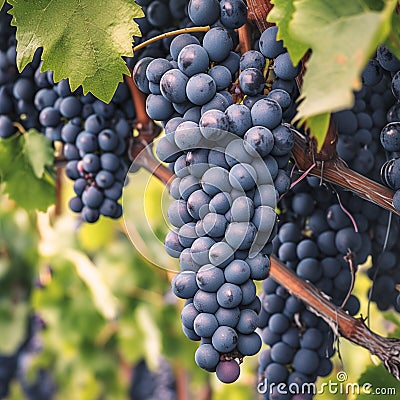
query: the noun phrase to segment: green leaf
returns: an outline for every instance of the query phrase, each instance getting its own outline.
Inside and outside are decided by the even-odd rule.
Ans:
[[[25,135],[24,152],[32,167],[33,171],[37,178],[41,179],[43,177],[46,167],[51,167],[54,162],[54,151],[51,144],[51,141],[42,134],[31,128]]]
[[[2,341],[0,341],[0,353],[12,355],[22,343],[26,334],[26,323],[29,312],[29,305],[24,302],[20,302],[13,304],[11,298],[6,298],[0,301],[0,329],[2,333]]]
[[[330,113],[323,113],[325,114],[320,114],[313,116],[309,118],[305,121],[306,128],[310,130],[312,136],[317,140],[318,146],[317,151],[320,151],[324,142],[328,129],[330,121]]]
[[[63,256],[74,264],[78,275],[85,283],[90,290],[92,295],[93,304],[95,304],[98,310],[103,316],[105,318],[109,320],[113,320],[117,318],[118,314],[118,309],[119,307],[117,298],[111,293],[110,289],[97,268],[89,258],[84,254],[72,249],[67,249],[63,251]]]
[[[2,9],[5,3],[5,0],[0,0],[0,11]]]
[[[44,174],[39,178],[35,172],[31,159],[34,156],[26,154],[26,139],[25,135],[20,135],[5,139],[0,140],[0,183],[4,183],[3,192],[8,194],[19,206],[27,210],[33,210],[46,211],[49,206],[55,203],[55,191],[54,182],[52,182],[47,174]],[[35,162],[37,169],[39,164]]]
[[[355,400],[365,400],[375,398],[383,398],[389,400],[397,400],[400,389],[400,382],[395,379],[385,368],[382,364],[375,366],[369,366],[360,377],[359,382],[360,393]],[[363,389],[365,389],[365,393],[363,393]]]
[[[372,10],[380,11],[384,8],[385,2],[384,0],[362,0],[365,5]]]
[[[323,0],[294,0],[295,10],[290,25],[290,32],[307,45],[312,51],[311,57],[307,64],[307,70],[304,78],[301,97],[302,101],[298,109],[298,119],[304,119],[315,115],[351,107],[354,101],[353,90],[360,89],[361,85],[360,75],[368,60],[378,45],[383,42],[389,33],[391,24],[391,16],[397,0],[388,0],[384,9],[380,12],[366,8],[366,4],[361,1],[338,0],[333,2],[327,2]]]
[[[399,337],[400,335],[400,319],[397,313],[393,312],[386,312],[388,313],[384,313],[383,316],[386,321],[390,321],[393,324],[394,328],[395,329],[390,329],[388,336],[391,337]]]
[[[400,15],[396,13],[398,12],[393,12],[392,17],[392,27],[391,32],[390,32],[385,44],[389,47],[392,52],[398,57],[396,58],[400,58]]]
[[[123,79],[122,74],[129,74],[128,68],[121,56],[132,56],[132,36],[140,36],[140,30],[133,18],[140,18],[144,15],[140,7],[132,0],[100,0],[96,1],[86,0],[9,0],[12,7],[13,23],[17,28],[17,66],[20,71],[31,61],[38,47],[43,47],[42,61],[43,59],[42,71],[49,70],[54,71],[54,79],[57,83],[60,79],[69,78],[71,89],[75,90],[82,84],[84,94],[90,91],[97,97],[106,102],[110,101],[118,85]]]
[[[297,65],[308,49],[308,46],[299,40],[297,36],[292,34],[290,30],[290,22],[295,11],[294,0],[272,0],[271,2],[274,6],[267,17],[267,21],[274,23],[278,26],[278,30],[277,39],[282,40],[290,55],[294,65]]]
[[[142,304],[137,307],[135,314],[137,324],[140,328],[143,334],[144,340],[142,344],[145,354],[145,358],[150,368],[155,369],[157,368],[159,358],[161,350],[161,335],[159,330],[154,319],[154,313],[152,313],[148,306],[144,304]]]

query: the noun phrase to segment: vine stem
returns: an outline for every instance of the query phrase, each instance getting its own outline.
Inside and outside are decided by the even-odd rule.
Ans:
[[[159,162],[155,157],[152,152],[152,145],[148,145],[145,141],[144,143],[136,142],[131,150],[131,156],[137,166],[142,167],[159,179],[163,184],[169,187],[171,181],[174,176],[172,172],[164,165]]]
[[[140,91],[137,87],[133,79],[132,74],[132,70],[130,76],[126,75],[124,77],[125,82],[129,89],[131,94],[132,100],[134,103],[136,114],[136,122],[142,124],[144,127],[152,121],[147,114],[145,105],[146,101],[146,95]]]
[[[175,367],[176,384],[177,400],[187,400],[189,399],[188,392],[189,394],[188,381],[188,377],[187,373],[184,368],[181,364],[176,364]]]
[[[325,180],[342,187],[355,193],[360,197],[388,210],[400,216],[400,211],[396,210],[393,204],[393,199],[394,191],[348,168],[344,163],[337,155],[331,158],[316,160],[314,167],[310,169],[309,173],[314,176],[321,177]],[[310,168],[314,162],[310,153],[310,147],[300,134],[296,132],[296,143],[292,153],[296,163],[299,169],[304,171]],[[326,151],[327,147],[324,145],[322,150],[326,152],[326,154],[331,153]]]
[[[248,8],[248,19],[256,24],[261,33],[273,24],[267,22],[267,17],[269,13],[273,6],[269,0],[247,0]]]
[[[56,167],[56,197],[55,216],[58,217],[62,215],[63,208],[62,205],[62,195],[63,189],[62,191],[63,173],[63,169],[60,167]]]
[[[15,126],[18,130],[20,134],[26,134],[26,130],[24,126],[20,123],[18,122],[13,122],[13,126]]]
[[[134,123],[134,127],[139,133],[139,137],[131,139],[135,143],[139,140],[148,144],[152,143],[155,138],[161,133],[161,129],[148,115],[146,111],[146,100],[147,96],[142,92],[138,88],[135,83],[133,77],[133,72],[131,69],[131,75],[124,75],[124,80],[130,91],[132,100],[135,108],[136,116]]]
[[[68,160],[62,155],[56,155],[54,159],[54,166],[57,167],[65,167],[68,162]]]
[[[164,33],[154,37],[142,43],[141,43],[133,48],[133,52],[136,52],[157,41],[166,38],[186,33],[206,32],[211,29],[210,26],[204,26],[202,27],[197,27],[185,28],[168,32]]]
[[[239,43],[240,53],[243,54],[248,51],[251,50],[251,32],[250,27],[248,23],[247,23],[238,29],[239,39]]]

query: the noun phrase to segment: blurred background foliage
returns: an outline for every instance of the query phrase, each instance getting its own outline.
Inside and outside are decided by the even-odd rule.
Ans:
[[[186,338],[181,330],[180,310],[184,305],[170,293],[170,281],[177,264],[162,251],[161,241],[168,228],[162,214],[168,203],[163,186],[143,172],[134,176],[124,195],[125,220],[113,221],[103,219],[93,225],[83,224],[65,208],[57,217],[52,209],[47,213],[28,213],[17,208],[6,197],[0,198],[0,384],[2,379],[1,364],[12,360],[15,374],[7,399],[14,400],[76,399],[81,400],[114,399],[143,400],[141,391],[153,385],[153,399],[238,400],[257,399],[256,386],[257,356],[246,358],[244,373],[235,385],[224,385],[217,382],[211,374],[206,374],[194,364],[194,353],[197,345]],[[380,367],[375,367],[369,353],[341,339],[339,343],[341,359],[336,356],[335,372],[323,381],[334,380],[338,371],[345,370],[348,375],[348,382],[356,382],[368,367],[368,372],[362,379],[382,379],[388,386],[397,384]],[[371,328],[385,335],[389,332],[400,335],[397,316],[386,314],[387,322],[373,306]],[[367,315],[366,294],[369,282],[363,273],[358,273],[356,293],[363,302],[362,315]],[[61,187],[65,206],[71,191],[69,182],[63,181]],[[172,386],[172,397],[162,397],[166,392],[162,385]],[[140,242],[141,252],[136,251],[128,237]],[[354,399],[358,397],[336,394],[334,399]],[[332,399],[332,394],[327,393],[314,397],[318,399]],[[143,378],[143,363],[153,374]],[[161,381],[162,370],[169,371],[169,376]],[[145,228],[148,220],[152,229]],[[158,268],[157,263],[170,270]],[[150,260],[141,254],[151,255]]]

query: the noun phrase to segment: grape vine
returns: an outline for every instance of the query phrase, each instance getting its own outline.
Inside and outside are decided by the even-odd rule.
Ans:
[[[164,241],[166,253],[179,261],[180,271],[174,275],[162,274],[172,293],[186,302],[174,305],[181,313],[182,331],[190,340],[200,342],[193,355],[197,365],[226,384],[238,380],[245,358],[259,353],[263,340],[270,348],[260,354],[258,380],[275,383],[312,382],[331,373],[336,338],[343,337],[375,354],[393,377],[400,381],[400,339],[378,335],[369,328],[371,315],[356,317],[360,304],[352,292],[363,264],[369,262],[368,278],[373,282],[366,296],[382,310],[400,309],[397,239],[400,210],[399,156],[400,152],[400,73],[397,1],[362,2],[352,7],[340,1],[327,8],[323,1],[273,0],[153,0],[114,0],[110,14],[85,2],[85,12],[75,19],[76,4],[68,0],[63,22],[48,36],[51,18],[59,18],[61,4],[44,0],[35,6],[12,0],[4,2],[0,15],[0,179],[2,191],[24,209],[45,211],[50,204],[56,204],[56,217],[62,214],[61,168],[74,185],[69,205],[80,226],[123,216],[121,201],[123,189],[140,169],[147,170],[165,185],[174,200],[167,212],[171,227]],[[35,336],[41,336],[47,322],[31,314],[26,342],[11,356],[0,356],[5,371],[0,380],[0,398],[7,396],[10,381],[20,374],[21,387],[28,399],[31,391],[49,390],[40,397],[53,397],[55,376],[42,370],[45,387],[24,380]],[[165,372],[169,389],[164,398],[184,398],[183,370],[177,366],[177,383],[167,361],[158,358],[159,372],[150,374],[144,361],[135,366],[132,381],[132,399],[141,391],[157,398]],[[66,261],[86,265],[79,273],[92,291],[97,291],[88,276],[96,273],[91,261],[73,251],[65,251]],[[109,293],[110,307],[95,304],[108,321],[118,318],[117,304]],[[157,381],[150,391],[140,383],[140,373]],[[83,24],[88,35],[82,41],[73,24]],[[371,28],[363,37],[351,34],[367,25]],[[264,399],[284,398],[274,389]],[[113,335],[114,320],[101,335]],[[141,308],[137,317],[146,320],[146,308]],[[257,295],[256,280],[262,281],[262,293]],[[34,16],[39,22],[35,27],[26,15]],[[24,189],[16,185],[26,178]],[[338,52],[331,52],[337,42]]]

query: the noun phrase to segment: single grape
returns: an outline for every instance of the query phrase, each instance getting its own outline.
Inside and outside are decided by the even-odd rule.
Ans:
[[[204,72],[208,69],[210,60],[206,49],[198,44],[188,44],[181,50],[178,56],[177,60],[179,69],[186,75],[190,77],[198,73]]]
[[[203,105],[210,101],[214,97],[216,93],[216,86],[215,82],[211,76],[207,74],[203,73],[198,73],[190,78],[186,86],[186,94],[189,100],[193,103],[197,105]]]
[[[190,0],[188,7],[188,14],[193,23],[197,25],[211,25],[217,21],[220,16],[219,4],[217,0]]]
[[[238,338],[237,334],[233,328],[226,326],[219,326],[212,336],[212,344],[216,350],[222,353],[227,353],[231,351],[236,347]]]
[[[179,273],[173,278],[172,283],[172,289],[175,295],[178,297],[186,299],[191,298],[195,295],[198,289],[196,282],[196,276],[194,272],[188,271],[184,271]]]
[[[277,40],[278,26],[273,26],[266,29],[262,34],[259,41],[260,51],[265,57],[270,58],[275,58],[279,55],[284,52],[283,40]]]
[[[203,47],[207,52],[211,61],[217,62],[221,62],[228,57],[230,53],[233,48],[233,44],[232,39],[226,29],[220,27],[216,27],[209,30],[205,35],[203,39]]]
[[[223,25],[227,28],[231,29],[235,29],[239,28],[246,22],[247,18],[247,7],[243,0],[221,0],[220,3],[221,14],[220,18]]]
[[[201,344],[196,351],[195,356],[195,361],[197,365],[201,368],[211,372],[215,371],[216,367],[219,362],[220,356],[219,354],[211,344]]]

